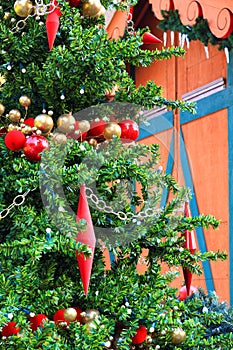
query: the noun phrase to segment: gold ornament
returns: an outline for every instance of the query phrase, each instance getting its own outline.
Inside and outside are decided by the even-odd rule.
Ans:
[[[77,311],[75,309],[70,307],[71,308],[67,308],[64,312],[64,319],[67,321],[71,321],[71,322],[76,320],[77,315]]]
[[[86,310],[87,311],[81,313],[82,319],[84,323],[89,323],[94,320],[98,318],[100,314],[98,310],[94,309],[90,309]]]
[[[183,342],[185,340],[186,336],[186,332],[180,328],[178,328],[174,330],[171,335],[172,336],[171,340],[173,344],[179,344]]]
[[[83,3],[83,16],[86,17],[92,17],[92,18],[96,17],[99,12],[101,11],[102,7],[102,5],[99,0],[89,0]]]
[[[16,0],[14,4],[14,10],[16,14],[20,17],[27,17],[32,11],[33,5],[31,1],[29,0]]]
[[[80,121],[79,121],[78,125],[78,129],[82,132],[87,132],[90,128],[90,123],[86,120],[82,120]]]
[[[24,95],[20,97],[19,100],[20,105],[24,107],[28,107],[31,103],[31,100],[28,96]]]
[[[26,135],[30,135],[32,132],[32,128],[28,125],[24,125],[26,126],[21,127],[21,131]]]
[[[34,126],[44,134],[48,134],[52,129],[54,125],[54,123],[52,117],[47,114],[42,114],[44,113],[37,115],[34,121]]]
[[[65,144],[67,142],[67,138],[65,134],[59,133],[54,133],[52,137],[53,140],[60,144]]]
[[[89,141],[89,144],[93,146],[94,147],[96,147],[98,143],[96,139],[91,138]]]
[[[7,129],[8,132],[13,130],[17,130],[17,125],[9,124],[8,128]]]
[[[75,118],[70,114],[64,114],[60,116],[59,117],[57,121],[57,126],[59,130],[65,133],[69,133],[74,129],[75,123]]]
[[[0,88],[6,81],[6,79],[4,75],[0,74]]]
[[[107,124],[104,129],[104,137],[106,140],[110,140],[111,139],[115,136],[120,137],[121,135],[121,128],[118,124],[114,122],[111,122]]]
[[[1,102],[0,104],[0,115],[3,115],[5,111],[5,107]]]
[[[12,109],[9,113],[9,118],[12,122],[17,123],[20,121],[21,117],[21,112],[17,109]]]

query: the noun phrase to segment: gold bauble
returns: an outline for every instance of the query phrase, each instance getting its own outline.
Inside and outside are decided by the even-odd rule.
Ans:
[[[98,143],[96,139],[91,138],[88,142],[90,142],[88,143],[94,147],[96,147]]]
[[[30,135],[32,132],[32,127],[28,125],[25,125],[25,126],[21,128],[21,131],[26,135]]]
[[[97,327],[96,322],[87,322],[86,325],[86,327],[89,333],[92,329],[96,329]]]
[[[20,121],[21,117],[21,112],[17,109],[12,109],[9,113],[9,118],[12,122],[17,123]]]
[[[106,12],[106,10],[104,6],[102,4],[100,10],[94,17],[99,18],[101,16],[105,16]]]
[[[19,100],[20,105],[24,107],[28,107],[31,103],[31,100],[28,96],[24,95],[20,97]]]
[[[67,138],[65,134],[59,133],[54,133],[52,137],[53,140],[60,144],[66,144],[67,140]]]
[[[115,136],[120,137],[121,135],[121,128],[117,123],[113,122],[110,123],[109,123],[105,126],[104,131],[104,137],[106,140],[110,140],[111,139]]]
[[[59,130],[65,133],[69,133],[74,129],[75,123],[75,118],[70,114],[64,114],[60,116],[59,117],[57,121],[57,126]]]
[[[14,4],[14,10],[16,14],[20,17],[27,17],[32,11],[33,4],[32,3],[30,0],[16,0]]]
[[[52,129],[54,125],[54,123],[52,117],[47,114],[42,114],[44,113],[37,115],[34,121],[34,126],[44,134],[45,134],[49,133]]]
[[[171,340],[173,344],[179,344],[183,342],[185,340],[186,336],[186,332],[180,328],[178,328],[174,330],[171,335],[172,336]]]
[[[83,16],[86,17],[94,17],[101,11],[102,7],[102,5],[99,0],[89,0],[83,3]]]
[[[5,111],[5,107],[1,102],[0,104],[0,115],[3,115]]]
[[[10,124],[7,129],[8,132],[13,130],[17,130],[17,125]]]
[[[67,321],[71,321],[69,322],[75,321],[77,316],[77,312],[74,308],[70,307],[71,308],[67,308],[64,312],[64,319]]]
[[[94,320],[98,318],[100,314],[98,310],[94,309],[90,309],[86,310],[87,311],[81,313],[82,319],[83,322],[85,323],[89,323]]]
[[[90,129],[90,125],[89,121],[85,120],[80,120],[82,121],[79,121],[78,125],[78,129],[82,132],[86,132]]]

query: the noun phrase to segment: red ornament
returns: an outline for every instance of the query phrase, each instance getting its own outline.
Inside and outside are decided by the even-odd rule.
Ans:
[[[39,314],[37,315],[36,315],[32,317],[30,317],[30,322],[31,328],[33,332],[39,327],[41,326],[43,327],[44,320],[45,321],[49,319],[43,314]]]
[[[66,309],[61,309],[59,310],[55,313],[53,318],[55,323],[58,325],[63,322],[66,322],[67,325],[69,325],[70,321],[65,320],[64,315],[64,313]]]
[[[26,138],[24,134],[19,130],[12,130],[7,133],[5,137],[5,143],[7,147],[8,148],[13,151],[17,151],[23,148],[25,144],[26,140]]]
[[[128,119],[124,120],[123,120],[118,123],[121,128],[121,139],[132,140],[132,141],[137,139],[139,135],[140,132],[138,124],[135,121]]]
[[[148,32],[145,32],[143,36],[143,44],[151,44],[162,43],[162,41],[158,38],[152,34]]]
[[[18,327],[14,327],[16,326],[16,322],[12,322],[14,321],[7,323],[2,329],[1,335],[5,337],[10,337],[8,336],[14,335],[19,333],[21,329]]]
[[[146,327],[141,325],[142,326],[139,326],[134,337],[132,338],[132,342],[134,345],[143,343],[146,339],[147,335],[147,331]]]
[[[187,289],[185,284],[179,291],[179,293],[178,297],[180,301],[184,300],[188,297],[187,296],[189,296],[194,293],[198,293],[198,289],[196,287],[192,286],[190,286],[190,290],[189,295],[187,293]]]
[[[31,126],[29,127],[34,127],[34,120],[36,119],[32,118],[27,118],[29,119],[24,120],[24,124],[27,125]]]
[[[58,7],[53,8],[53,6],[51,5],[49,10],[52,11],[47,15],[46,22],[47,38],[48,36],[49,49],[52,50],[53,46],[56,36],[59,26],[59,18],[61,15],[60,8]],[[57,2],[55,0],[54,5],[57,6]],[[52,4],[52,1],[51,2]]]
[[[85,186],[81,184],[80,189],[80,198],[79,198],[77,214],[76,219],[77,222],[83,218],[86,222],[86,230],[78,232],[76,239],[77,241],[87,245],[90,249],[92,253],[89,257],[85,257],[83,253],[76,252],[76,256],[78,264],[83,285],[84,292],[87,296],[93,262],[95,247],[96,240],[90,212],[86,196],[85,190]]]
[[[81,0],[67,0],[67,2],[69,2],[70,7],[77,7],[80,3]]]
[[[27,138],[24,147],[24,153],[27,159],[33,161],[40,161],[41,159],[41,152],[44,150],[49,148],[49,143],[47,139],[43,136],[39,135],[31,135],[31,136]]]
[[[1,127],[0,130],[0,137],[6,134],[7,133],[7,129],[5,127]]]
[[[77,314],[76,321],[79,321],[81,324],[83,322],[83,318],[82,318],[81,314],[83,311],[78,307],[72,307],[76,310]]]
[[[107,123],[102,120],[98,121],[92,121],[90,125],[90,130],[88,132],[88,137],[97,138],[103,138],[104,129]]]
[[[75,124],[74,129],[70,134],[69,132],[68,138],[72,138],[76,140],[81,141],[81,142],[85,140],[87,136],[88,132],[82,132],[76,133],[79,129],[79,121],[76,121]]]

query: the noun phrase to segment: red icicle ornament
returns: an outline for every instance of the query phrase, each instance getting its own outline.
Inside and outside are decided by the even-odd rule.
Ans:
[[[162,43],[162,42],[159,38],[155,36],[152,33],[146,32],[143,35],[143,44],[151,44]]]
[[[192,254],[194,254],[197,248],[194,231],[193,230],[191,231],[185,230],[184,235],[185,239],[184,248],[189,249]],[[187,291],[187,296],[190,296],[190,290],[192,279],[192,274],[187,268],[183,268],[183,273],[186,287]],[[190,208],[189,209],[189,204],[187,201],[185,202],[184,215],[187,217],[191,217]]]
[[[85,190],[85,186],[81,184],[80,191],[80,195],[76,219],[77,223],[80,219],[84,219],[86,222],[86,231],[80,231],[76,239],[77,241],[87,245],[90,249],[92,253],[90,257],[85,257],[83,253],[76,252],[76,256],[79,268],[85,294],[87,295],[89,286],[92,267],[95,248],[96,240],[90,212],[86,196]]]
[[[59,7],[57,7],[57,2],[52,0],[51,3],[49,11],[51,11],[47,16],[46,21],[46,25],[47,35],[48,39],[49,49],[52,50],[53,46],[56,36],[59,26],[59,18],[61,14]],[[53,7],[56,6],[55,8]],[[54,2],[54,6],[53,4]]]

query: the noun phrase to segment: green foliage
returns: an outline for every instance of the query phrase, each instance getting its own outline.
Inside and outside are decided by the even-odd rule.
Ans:
[[[198,40],[202,42],[206,46],[209,44],[213,45],[217,45],[219,50],[224,50],[224,48],[232,49],[233,43],[233,34],[229,35],[226,39],[221,39],[217,38],[210,30],[209,27],[208,22],[205,18],[201,17],[196,17],[196,23],[191,26],[187,26],[183,25],[180,19],[179,12],[176,10],[171,10],[169,11],[163,11],[164,19],[158,23],[158,28],[159,28],[165,31],[170,30],[179,32],[186,35],[190,41],[194,40]]]
[[[118,138],[100,144],[95,148],[87,142],[79,142],[71,139],[64,145],[55,144],[49,136],[50,150],[44,152],[40,164],[28,161],[22,152],[13,152],[7,149],[1,136],[0,141],[0,212],[7,213],[0,221],[0,327],[13,319],[21,329],[20,334],[0,339],[0,349],[36,349],[73,350],[106,349],[110,340],[112,349],[127,350],[132,348],[132,339],[139,325],[145,325],[152,340],[134,348],[151,349],[204,349],[221,347],[231,343],[231,314],[219,315],[220,308],[204,316],[201,310],[202,299],[189,298],[186,303],[178,301],[177,290],[168,285],[178,274],[171,269],[166,273],[161,273],[161,263],[165,262],[170,267],[184,266],[194,273],[201,273],[200,263],[204,260],[226,259],[226,254],[222,252],[191,253],[184,247],[184,231],[199,227],[216,229],[220,222],[209,215],[190,218],[183,217],[183,203],[190,198],[188,189],[180,188],[172,177],[160,172],[158,145],[122,144]],[[138,109],[164,105],[170,109],[182,108],[193,111],[193,106],[180,101],[168,101],[162,95],[162,88],[150,81],[144,86],[137,87],[126,71],[126,64],[148,66],[152,61],[183,55],[183,49],[177,48],[150,51],[141,49],[143,30],[130,37],[128,32],[119,41],[109,40],[102,26],[104,18],[92,19],[83,17],[81,7],[71,8],[67,1],[59,1],[62,13],[58,34],[52,52],[48,51],[45,26],[36,21],[34,17],[28,19],[24,30],[14,33],[13,28],[19,18],[14,14],[13,1],[6,2],[0,1],[0,69],[7,79],[0,91],[0,102],[6,106],[6,110],[18,107],[18,98],[23,94],[29,95],[32,100],[28,116],[37,115],[45,103],[45,109],[54,109],[54,121],[62,112],[71,111],[75,112],[95,104],[99,109],[85,110],[85,117],[103,117],[117,107],[120,120],[128,117],[121,105],[106,103],[102,109],[100,103],[104,101],[104,92],[117,84],[116,102],[131,102],[134,119],[141,121]],[[76,241],[77,234],[86,228],[85,220],[75,221],[79,195],[79,187],[83,184],[99,198],[95,204],[88,198],[97,241],[88,296],[84,294],[76,258],[76,251],[82,252],[87,257],[91,253],[87,246]],[[56,310],[74,306],[84,309],[99,309],[100,316],[90,331],[85,323],[73,322],[63,328],[52,321]],[[48,319],[43,326],[32,333],[29,320],[30,313],[44,313]],[[172,343],[172,331],[178,327],[184,328],[187,335],[183,343],[177,346]],[[104,255],[106,245],[115,258],[110,270],[106,269]],[[145,274],[138,274],[136,267],[143,253],[147,269]],[[168,191],[172,198],[163,208],[160,204],[162,193]],[[225,329],[214,333],[215,325]],[[6,118],[2,116],[1,125],[7,125]],[[22,201],[20,206],[15,201],[17,195]],[[6,69],[9,61],[13,70]],[[65,95],[65,100],[60,99],[61,93]],[[104,4],[107,8],[110,4],[105,0]],[[22,66],[26,68],[26,73],[22,73]]]

